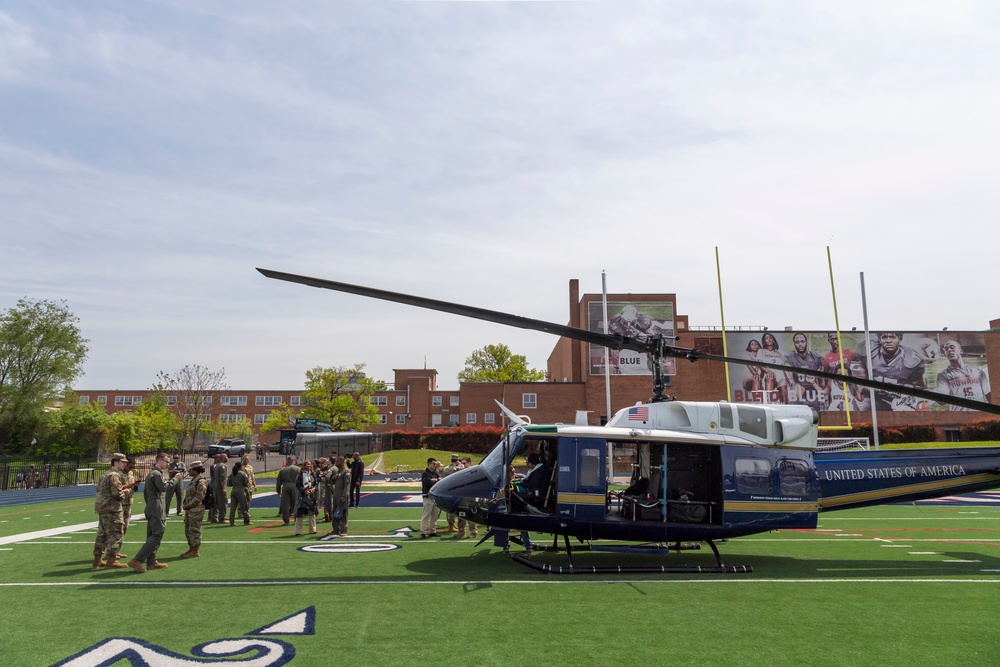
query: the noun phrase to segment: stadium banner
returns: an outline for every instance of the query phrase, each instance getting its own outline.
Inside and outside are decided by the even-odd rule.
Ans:
[[[870,333],[873,379],[893,384],[925,389],[976,400],[986,400],[990,390],[983,332],[915,332],[881,331]],[[726,332],[729,356],[868,378],[868,355],[864,332],[841,332],[839,340],[835,332],[805,332],[764,330],[755,332]],[[730,364],[729,368],[731,383],[731,400],[735,402],[760,402],[806,405],[820,411],[843,412],[849,404],[851,411],[871,411],[872,399],[867,388],[814,378],[801,373],[774,371],[761,367]],[[964,409],[884,391],[875,391],[875,407],[880,411],[960,411]]]
[[[640,340],[660,334],[671,338],[674,334],[674,306],[672,302],[628,301],[608,301],[609,333],[635,338]],[[647,354],[626,350],[610,350],[610,374],[616,375],[652,376],[652,361]],[[602,302],[589,302],[588,307],[588,329],[593,332],[605,333]],[[590,344],[590,375],[604,375],[605,347]],[[676,359],[664,359],[662,366],[664,375],[676,375]]]

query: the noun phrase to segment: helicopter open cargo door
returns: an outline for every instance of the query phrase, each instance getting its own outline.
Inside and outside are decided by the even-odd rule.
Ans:
[[[606,458],[607,442],[602,438],[585,438],[563,437],[559,439],[558,458],[558,479],[557,512],[559,516],[572,517],[578,520],[603,520],[606,512]]]

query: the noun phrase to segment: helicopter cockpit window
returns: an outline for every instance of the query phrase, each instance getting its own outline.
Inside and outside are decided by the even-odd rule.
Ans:
[[[770,495],[772,488],[771,477],[772,463],[766,459],[752,458],[740,458],[735,460],[735,473],[737,489],[739,493],[751,495]]]
[[[720,404],[720,426],[725,429],[732,429],[734,426],[734,422],[732,412],[732,406],[725,404]]]
[[[505,473],[506,463],[504,460],[505,451],[507,455],[507,461],[513,460],[524,448],[526,438],[522,437],[513,436],[505,449],[504,443],[505,435],[497,444],[493,449],[483,460],[480,465],[483,470],[494,482],[499,482]]]
[[[740,431],[762,439],[767,439],[767,413],[764,408],[742,405],[736,407],[738,414]]]

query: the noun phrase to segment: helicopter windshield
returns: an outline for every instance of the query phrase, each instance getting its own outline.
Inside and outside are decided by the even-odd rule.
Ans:
[[[515,429],[508,432],[481,462],[480,466],[493,481],[501,480],[506,463],[512,461],[520,452],[525,441],[524,432],[519,429]],[[507,454],[507,461],[504,460],[505,443]],[[509,443],[506,442],[509,436]]]

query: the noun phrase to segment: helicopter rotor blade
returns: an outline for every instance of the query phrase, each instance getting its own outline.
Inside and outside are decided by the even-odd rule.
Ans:
[[[948,395],[933,391],[868,379],[868,378],[849,376],[830,372],[730,357],[695,351],[692,360],[705,359],[750,366],[755,366],[831,380],[837,382],[854,384],[882,391],[911,396],[922,399],[1000,415],[1000,405]]]
[[[637,351],[649,351],[645,344],[637,342],[633,339],[590,331],[477,307],[464,305],[427,298],[335,281],[275,271],[258,267],[257,270],[266,277],[326,289],[429,309],[520,328],[539,331],[617,349],[633,349]]]
[[[271,270],[258,267],[258,271],[265,277],[428,309],[530,330],[534,330],[618,350],[627,349],[652,355],[655,360],[663,357],[684,358],[693,361],[704,359],[747,366],[754,366],[863,386],[882,391],[912,396],[921,399],[994,414],[1000,414],[1000,405],[958,397],[922,389],[823,371],[705,353],[700,350],[669,345],[663,336],[652,336],[640,338],[601,333],[486,309],[341,282]]]

